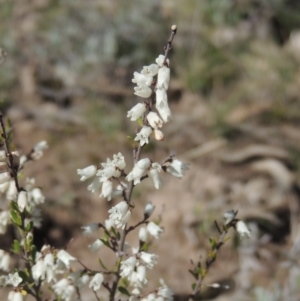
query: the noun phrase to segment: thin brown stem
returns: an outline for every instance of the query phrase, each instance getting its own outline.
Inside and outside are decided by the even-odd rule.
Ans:
[[[0,112],[0,125],[2,130],[2,134],[1,135],[3,139],[3,143],[6,155],[8,159],[8,164],[7,164],[10,170],[10,173],[14,180],[16,187],[16,188],[19,193],[22,189],[19,184],[18,179],[18,166],[19,165],[15,164],[13,155],[10,149],[9,142],[9,137],[6,131],[3,118],[4,118],[3,114],[4,113]]]
[[[112,284],[110,291],[110,301],[114,301],[115,296],[119,281],[121,277],[120,274],[120,263],[122,259],[123,255],[123,251],[126,235],[131,231],[131,227],[127,229],[126,224],[122,231],[120,241],[118,247],[117,253],[118,259],[118,265],[115,278]],[[177,30],[176,26],[174,24],[171,29],[172,31],[169,39],[165,47],[165,51],[164,64],[165,66],[169,52],[172,47],[172,43]],[[126,201],[129,206],[131,202],[132,193],[134,188],[134,181],[131,181],[127,190],[123,195],[124,201]],[[139,143],[139,146],[133,149],[133,160],[135,165],[139,161],[141,156],[141,152],[143,147]],[[146,117],[155,102],[155,97],[152,96],[150,100],[149,106],[146,111],[142,116],[143,124],[146,122]],[[143,220],[142,224],[145,221]]]

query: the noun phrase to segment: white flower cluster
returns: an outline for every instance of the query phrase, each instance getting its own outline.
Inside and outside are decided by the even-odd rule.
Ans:
[[[71,263],[77,261],[77,259],[64,250],[56,251],[48,245],[44,245],[40,252],[36,253],[34,264],[31,268],[31,274],[35,283],[46,283],[51,285],[53,290],[62,300],[69,301],[74,300],[77,289],[81,288],[89,282],[89,287],[93,289],[94,291],[99,290],[105,277],[100,273],[95,273],[92,277],[80,271],[72,272]],[[0,276],[0,287],[12,286],[16,289],[8,295],[8,300],[15,301],[23,301],[23,295],[17,291],[22,288],[18,287],[23,281],[17,272],[15,273],[4,276]],[[0,266],[3,270],[8,271],[9,262],[9,258],[5,257],[7,253],[1,250],[0,251]],[[68,274],[67,278],[64,277]],[[58,280],[59,276],[61,279]]]
[[[119,178],[123,173],[124,168],[126,167],[126,163],[124,157],[121,153],[113,155],[113,160],[107,159],[107,162],[101,163],[101,167],[97,168],[95,165],[91,165],[85,168],[81,169],[77,169],[77,174],[81,176],[80,180],[84,181],[92,177],[92,181],[88,188],[92,193],[99,193],[101,189],[100,197],[105,198],[109,201],[114,197],[119,196],[122,194],[123,187],[119,186],[114,189],[112,180],[115,178]]]
[[[153,131],[156,140],[164,140],[164,135],[159,129],[167,122],[172,118],[172,115],[168,103],[167,91],[169,86],[170,77],[169,60],[165,60],[165,55],[160,55],[156,60],[156,64],[152,64],[149,66],[144,66],[141,73],[135,72],[132,82],[137,84],[134,94],[144,98],[149,98],[153,92],[151,87],[155,90],[156,98],[156,108],[159,114],[153,111],[148,102],[145,102],[136,104],[132,109],[128,111],[127,116],[134,122],[144,115],[145,119],[143,126],[136,136],[134,140],[139,141],[141,146],[149,143],[149,138]],[[157,81],[153,80],[155,76],[157,76]]]

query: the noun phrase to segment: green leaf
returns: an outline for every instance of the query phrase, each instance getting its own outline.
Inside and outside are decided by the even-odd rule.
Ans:
[[[117,234],[117,233],[114,227],[111,227],[111,231],[116,238]]]
[[[22,224],[22,220],[20,215],[19,212],[18,212],[15,210],[10,210],[11,219],[14,224],[18,226],[21,226]]]
[[[35,245],[31,245],[30,249],[31,251],[31,255],[34,262],[35,262],[36,258],[37,249]],[[29,241],[30,245],[32,242],[33,241]]]
[[[216,248],[217,243],[214,238],[209,238],[210,243],[212,250],[215,250]]]
[[[128,291],[125,287],[119,286],[118,289],[120,293],[129,297],[130,297],[130,293]]]
[[[26,232],[30,232],[33,228],[33,221],[30,221],[27,225],[25,229]]]
[[[17,202],[13,201],[10,202],[10,207],[11,209],[16,211],[19,212],[19,210]]]
[[[99,263],[101,267],[105,270],[108,270],[100,258],[98,258]]]
[[[25,273],[25,271],[18,271],[19,276],[22,278],[24,282],[28,282],[29,281],[29,277],[28,273]]]
[[[12,247],[12,251],[15,253],[19,253],[21,250],[20,244],[18,240],[14,240]]]
[[[191,286],[193,291],[194,291],[196,287],[196,283],[193,283],[192,286]]]
[[[194,272],[196,271],[190,270],[188,270],[191,275],[197,280],[198,280],[198,275]]]
[[[109,241],[106,240],[108,239],[103,238],[105,239],[101,238],[100,239],[101,241],[105,246],[110,247],[110,245]]]

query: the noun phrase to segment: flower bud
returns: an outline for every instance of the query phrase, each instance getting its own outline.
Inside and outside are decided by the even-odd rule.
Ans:
[[[155,206],[151,203],[153,202],[150,202],[146,204],[144,211],[144,215],[148,218],[151,216],[155,208]]]
[[[157,129],[154,130],[154,135],[156,140],[160,141],[164,140],[164,134],[162,133],[163,132]]]
[[[24,191],[19,192],[17,201],[18,205],[20,211],[23,212],[25,208],[28,203],[28,197],[27,192],[23,190]]]
[[[145,227],[141,227],[139,230],[139,240],[142,242],[146,242],[147,240],[148,232],[147,234],[147,229]]]

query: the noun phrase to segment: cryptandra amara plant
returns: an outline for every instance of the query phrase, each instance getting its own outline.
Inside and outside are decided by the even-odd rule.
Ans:
[[[173,24],[170,37],[164,49],[164,54],[158,56],[154,63],[144,67],[140,73],[135,72],[132,81],[136,85],[134,94],[145,99],[128,111],[127,116],[133,121],[137,121],[141,124],[134,139],[136,143],[133,149],[133,167],[128,174],[125,170],[127,165],[124,156],[120,153],[115,154],[105,162],[97,166],[93,165],[77,170],[81,181],[89,181],[88,190],[110,201],[113,197],[122,199],[117,205],[108,210],[108,217],[104,222],[90,224],[82,227],[85,236],[102,228],[102,236],[88,246],[91,252],[98,252],[101,247],[105,247],[113,251],[116,257],[115,266],[110,270],[99,257],[99,269],[95,270],[89,268],[65,250],[58,250],[46,244],[38,251],[33,239],[33,228],[41,226],[41,215],[37,206],[45,200],[40,188],[36,187],[34,179],[26,179],[21,187],[19,176],[28,162],[39,160],[49,145],[44,141],[37,143],[27,155],[21,155],[16,151],[12,151],[9,139],[10,130],[4,121],[2,113],[0,115],[1,136],[0,167],[0,192],[2,196],[2,202],[0,210],[0,234],[4,234],[10,223],[19,230],[20,236],[14,242],[10,250],[0,250],[0,269],[6,273],[0,276],[0,287],[13,287],[8,296],[8,301],[23,301],[29,294],[38,301],[47,300],[43,296],[43,292],[47,286],[51,294],[51,300],[82,300],[81,291],[86,285],[93,291],[96,300],[100,300],[100,294],[111,301],[119,299],[153,301],[173,300],[173,292],[161,278],[159,288],[147,292],[147,271],[156,265],[158,256],[149,252],[150,242],[149,237],[159,238],[163,230],[160,226],[149,220],[155,208],[152,203],[146,204],[141,222],[128,226],[133,208],[132,199],[133,190],[142,180],[151,179],[155,188],[160,189],[163,185],[161,174],[166,173],[178,178],[183,177],[189,166],[171,155],[160,163],[154,162],[149,158],[142,157],[142,150],[152,137],[159,141],[165,139],[161,129],[163,124],[169,122],[172,117],[168,104],[167,92],[170,79],[170,62],[168,57],[177,29]],[[200,291],[203,279],[216,257],[216,253],[223,243],[229,228],[233,226],[242,234],[248,235],[247,228],[238,230],[240,221],[236,219],[236,211],[227,216],[223,227],[218,242],[211,240],[212,251],[207,259],[205,268],[201,268],[200,262],[191,272],[197,281],[193,286],[193,293],[189,298],[194,298]],[[137,235],[139,243],[137,247],[131,247],[126,242],[126,236],[134,230]],[[11,255],[17,257],[22,263],[18,269],[10,270]],[[73,262],[78,262],[82,268],[75,271],[71,266]],[[5,53],[1,52],[3,58]]]

